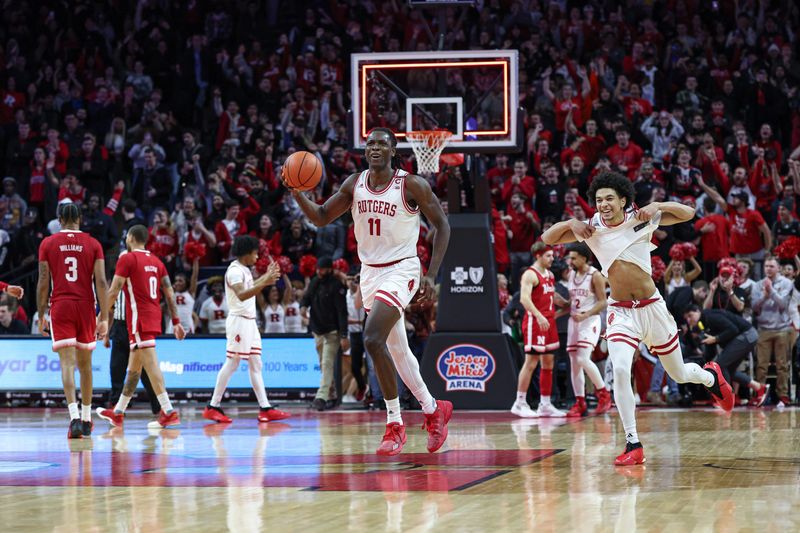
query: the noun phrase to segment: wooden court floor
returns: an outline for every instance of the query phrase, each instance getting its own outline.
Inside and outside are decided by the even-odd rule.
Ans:
[[[385,414],[356,411],[316,413],[289,407],[295,416],[284,423],[256,424],[254,408],[228,409],[236,421],[227,427],[207,424],[197,408],[182,408],[183,426],[173,430],[147,430],[147,414],[133,410],[123,431],[96,420],[92,438],[67,441],[65,410],[0,410],[0,531],[162,532],[175,531],[289,532],[544,531],[637,531],[800,531],[800,411],[790,408],[783,411],[738,410],[729,416],[713,410],[640,410],[638,427],[649,459],[645,467],[614,468],[611,461],[624,445],[617,414],[571,421],[525,421],[501,412],[455,412],[447,445],[437,454],[427,454],[420,413],[405,413],[409,439],[402,456],[384,459],[373,454],[383,430]]]

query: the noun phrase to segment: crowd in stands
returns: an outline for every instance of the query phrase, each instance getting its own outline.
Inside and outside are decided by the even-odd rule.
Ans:
[[[40,239],[58,229],[56,209],[59,202],[76,202],[84,209],[83,228],[101,241],[112,269],[127,228],[143,221],[151,227],[150,249],[163,259],[171,273],[190,271],[195,257],[202,267],[226,265],[234,236],[250,233],[262,239],[271,256],[287,256],[295,266],[289,281],[305,285],[298,266],[304,254],[346,259],[352,274],[359,265],[351,220],[345,217],[323,229],[306,220],[278,177],[281,162],[296,150],[310,150],[324,162],[324,178],[314,194],[323,202],[348,175],[365,167],[360,155],[348,150],[349,56],[350,52],[436,49],[441,42],[420,29],[427,23],[447,49],[518,49],[520,54],[520,105],[524,110],[525,141],[521,154],[483,154],[492,196],[496,262],[513,295],[522,269],[531,264],[530,247],[547,226],[565,217],[589,218],[594,210],[585,195],[595,174],[611,168],[634,181],[638,206],[667,199],[697,205],[696,221],[658,230],[658,255],[668,267],[665,292],[699,281],[710,284],[712,305],[737,306],[734,294],[747,292],[745,308],[760,312],[750,289],[760,284],[774,246],[800,235],[800,49],[796,32],[800,25],[800,6],[789,0],[747,0],[704,2],[697,0],[635,1],[481,0],[473,7],[448,7],[444,18],[424,16],[401,0],[234,1],[172,2],[161,0],[7,2],[0,18],[0,176],[0,271],[18,276],[35,266]],[[689,269],[669,255],[675,243],[693,242],[700,251]],[[718,261],[734,255],[743,266],[728,278],[720,276]],[[425,335],[433,328],[429,311],[411,321]],[[442,175],[429,177],[434,186],[461,169],[443,166]],[[792,245],[780,255],[793,266]],[[31,291],[20,310],[34,308]],[[414,171],[413,155],[400,163]],[[419,245],[429,250],[424,227]]]

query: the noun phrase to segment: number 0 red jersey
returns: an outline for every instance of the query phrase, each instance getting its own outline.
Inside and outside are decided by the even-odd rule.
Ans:
[[[162,314],[160,305],[161,295],[161,279],[168,275],[164,266],[160,259],[148,251],[139,249],[120,256],[116,266],[115,275],[127,278],[123,289],[126,295],[126,317],[130,333],[161,333],[161,326]]]
[[[534,268],[530,266],[529,270],[533,271],[537,278],[539,283],[531,290],[531,300],[534,306],[547,318],[554,318],[556,313],[554,303],[555,283],[553,274],[548,270],[544,276]]]
[[[104,260],[102,247],[99,242],[88,234],[77,230],[61,230],[60,232],[46,238],[42,242],[39,249],[39,261],[46,261],[51,272],[52,288],[50,299],[51,304],[58,301],[78,301],[95,302],[93,278],[95,260]]]

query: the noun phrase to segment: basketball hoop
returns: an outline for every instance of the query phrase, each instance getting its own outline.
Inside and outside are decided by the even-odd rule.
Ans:
[[[422,130],[418,131],[411,131],[406,133],[406,138],[411,145],[417,161],[418,171],[423,174],[436,174],[439,170],[439,157],[453,135],[450,131],[444,130]]]

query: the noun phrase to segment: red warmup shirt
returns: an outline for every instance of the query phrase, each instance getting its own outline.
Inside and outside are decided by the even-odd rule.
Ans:
[[[161,298],[161,279],[168,275],[162,262],[153,254],[146,250],[138,249],[120,256],[116,266],[115,275],[127,279],[123,288],[126,292],[125,304],[128,329],[131,334],[138,333],[148,333],[161,334],[162,313],[160,304]]]
[[[179,244],[175,231],[167,228],[151,228],[146,248],[160,258],[164,258],[169,255],[177,255],[179,251]]]
[[[748,184],[751,190],[756,197],[756,208],[762,211],[768,212],[777,198],[777,192],[775,188],[775,184],[769,170],[765,168],[764,160],[758,160],[752,169]]]
[[[734,208],[729,206],[728,210],[731,226],[730,252],[734,254],[747,254],[756,253],[764,248],[759,231],[759,227],[766,223],[758,211],[747,209],[744,214],[740,215]]]
[[[515,192],[519,192],[525,196],[528,200],[532,200],[534,198],[536,189],[536,180],[531,176],[525,176],[521,179],[519,184],[513,184],[513,177],[508,178],[503,185],[502,192],[502,198],[505,203],[510,201],[511,197]]]
[[[623,149],[617,143],[607,150],[607,154],[612,164],[618,167],[624,164],[627,168],[627,175],[632,180],[636,179],[643,155],[643,150],[633,142],[629,142],[627,147]]]
[[[88,234],[75,230],[61,230],[60,232],[46,238],[42,242],[39,249],[39,261],[46,261],[52,277],[52,291],[50,297],[51,304],[58,301],[80,301],[95,302],[95,297],[93,285],[93,277],[95,261],[104,259],[102,247],[99,242]]]
[[[555,126],[557,131],[565,131],[565,122],[570,109],[573,108],[572,120],[574,125],[578,128],[582,127],[583,123],[583,115],[582,108],[583,98],[580,96],[575,96],[568,100],[555,99],[553,103],[555,114]]]
[[[554,319],[556,311],[554,305],[555,283],[553,274],[548,271],[543,275],[534,268],[530,266],[528,270],[533,271],[538,280],[538,284],[532,289],[531,296],[531,300],[535,308],[540,311],[545,318]]]
[[[715,230],[701,234],[702,260],[708,262],[716,261],[730,255],[729,249],[730,231],[731,223],[725,216],[718,214],[714,214],[703,217],[695,222],[695,230],[699,233],[701,228],[709,224],[714,224]]]

